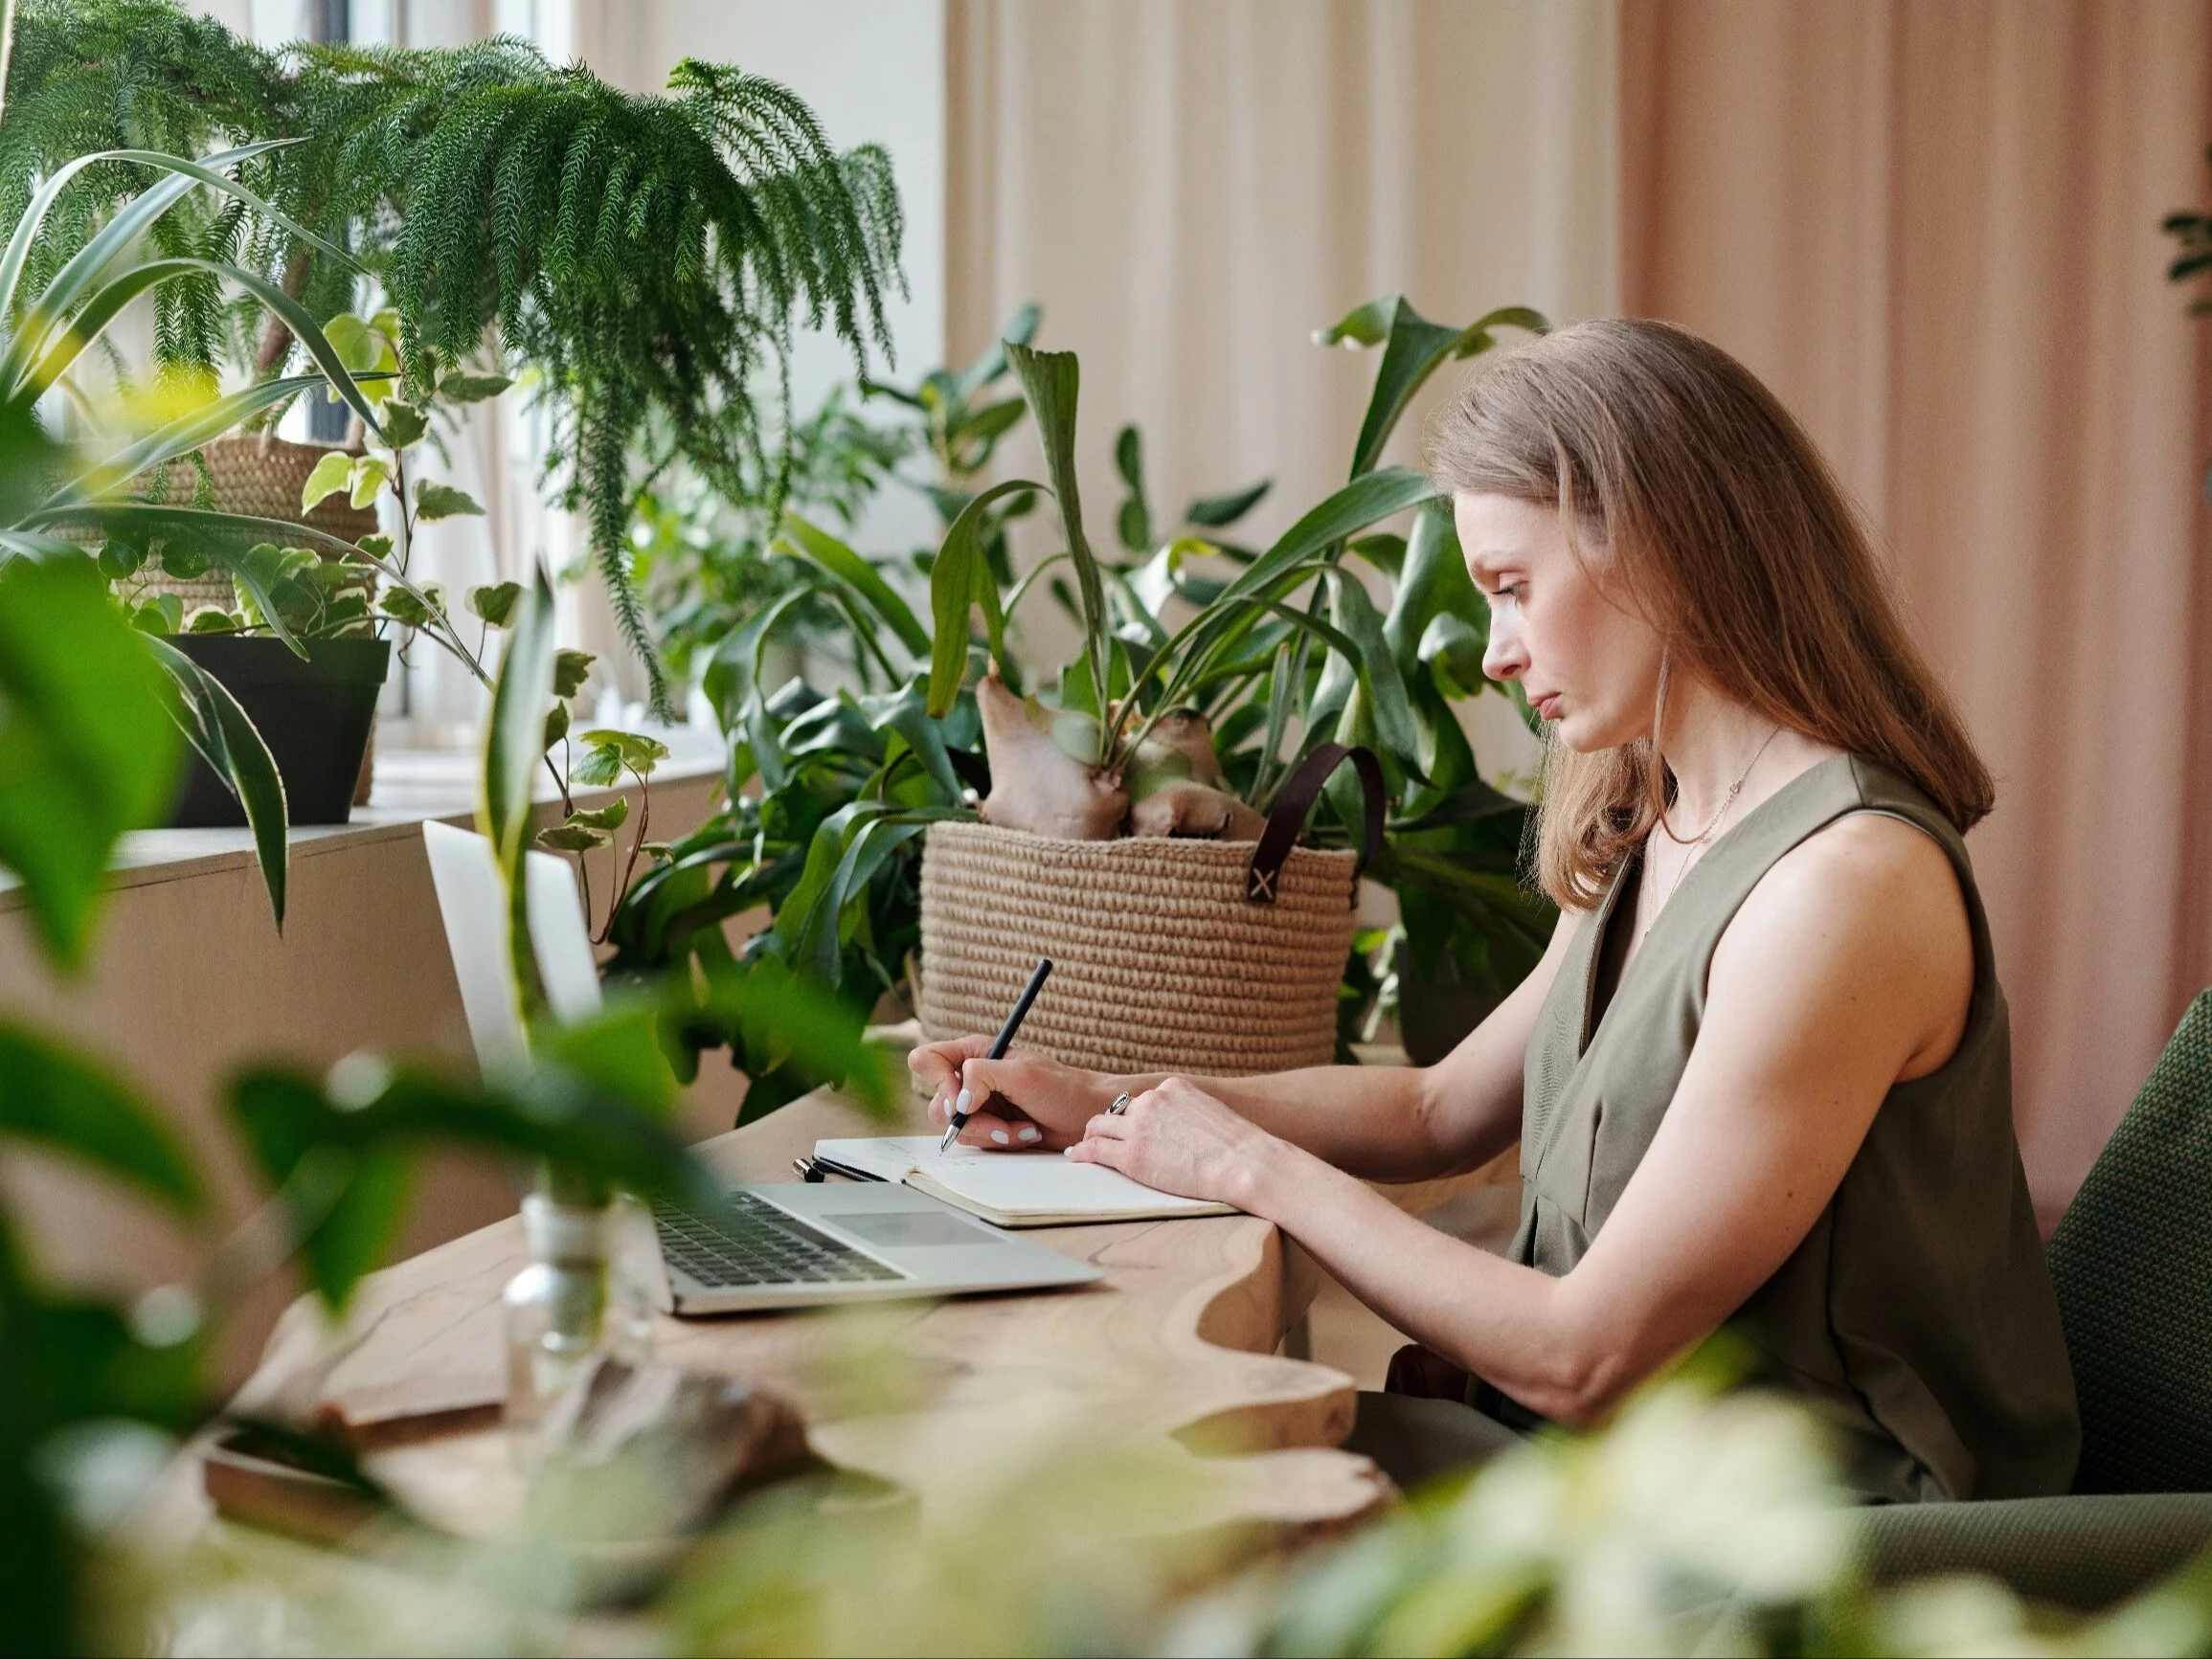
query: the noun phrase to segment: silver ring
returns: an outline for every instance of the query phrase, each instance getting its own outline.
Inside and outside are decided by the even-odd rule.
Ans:
[[[1124,1115],[1131,1101],[1131,1094],[1125,1091],[1117,1097],[1107,1110],[1107,1115]]]

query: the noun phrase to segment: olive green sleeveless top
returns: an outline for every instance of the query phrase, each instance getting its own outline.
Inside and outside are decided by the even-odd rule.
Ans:
[[[1766,1380],[1800,1394],[1841,1432],[1853,1482],[1869,1497],[1893,1500],[1996,1498],[2058,1493],[2068,1490],[2079,1446],[2079,1422],[2063,1333],[2014,1133],[2007,1007],[1996,976],[1988,929],[1962,838],[1918,789],[1871,762],[1846,754],[1814,766],[1745,817],[1689,869],[1623,972],[1601,1019],[1591,1020],[1603,942],[1635,868],[1624,868],[1575,934],[1526,1050],[1519,1262],[1562,1276],[1578,1264],[1637,1170],[1674,1094],[1702,1027],[1710,958],[1739,907],[1776,860],[1841,815],[1873,810],[1917,826],[1944,847],[1957,874],[1971,923],[1975,979],[1969,1019],[1956,1054],[1935,1073],[1891,1088],[1839,1189],[1802,1244],[1732,1320],[1766,1360]],[[1511,1401],[1495,1401],[1508,1421],[1527,1419]]]

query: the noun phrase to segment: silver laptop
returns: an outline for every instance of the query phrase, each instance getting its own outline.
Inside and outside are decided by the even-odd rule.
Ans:
[[[1050,1288],[1096,1281],[1101,1270],[1004,1232],[905,1185],[881,1182],[784,1183],[733,1187],[724,1212],[706,1218],[663,1204],[654,1213],[675,1313],[698,1314],[761,1311],[825,1304]],[[473,1044],[487,1073],[516,1066],[528,1059],[528,1036],[507,970],[510,921],[491,843],[472,833],[426,821],[425,844]],[[600,986],[573,872],[560,858],[532,852],[526,864],[526,903],[532,948],[551,1010],[562,1021],[586,1018],[600,1006]]]

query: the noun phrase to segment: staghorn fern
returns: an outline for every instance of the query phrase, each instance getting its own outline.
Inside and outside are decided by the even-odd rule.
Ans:
[[[665,680],[630,581],[624,537],[636,494],[680,457],[727,494],[743,497],[749,476],[782,477],[781,421],[757,418],[755,397],[765,383],[788,409],[787,359],[794,321],[836,331],[863,368],[869,344],[891,356],[883,298],[897,276],[901,220],[888,158],[872,146],[837,155],[802,101],[776,81],[686,59],[663,98],[630,95],[506,36],[453,49],[302,45],[266,53],[164,0],[32,0],[22,8],[0,142],[0,215],[26,198],[35,179],[67,157],[126,143],[191,151],[218,139],[298,138],[303,142],[257,162],[248,182],[309,228],[356,253],[400,310],[414,385],[488,347],[538,367],[557,419],[546,470],[566,473],[566,503],[581,512],[623,632],[648,672],[656,712],[670,713]],[[276,373],[290,344],[208,285],[176,284],[157,321],[157,358],[169,372],[202,371],[223,360]],[[322,319],[351,303],[350,274],[283,233],[214,209],[160,234],[274,276]],[[123,168],[87,179],[66,206],[78,232],[144,182]]]

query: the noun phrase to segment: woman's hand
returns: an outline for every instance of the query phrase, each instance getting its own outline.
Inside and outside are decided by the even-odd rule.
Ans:
[[[1121,1115],[1102,1111],[1088,1122],[1083,1138],[1067,1151],[1071,1160],[1103,1164],[1155,1189],[1186,1197],[1229,1203],[1252,1211],[1264,1168],[1294,1150],[1183,1078],[1169,1077],[1153,1088],[1135,1096]]]
[[[990,1150],[1064,1149],[1081,1138],[1085,1123],[1108,1104],[1117,1091],[1108,1079],[1019,1049],[997,1061],[985,1060],[992,1039],[979,1035],[920,1046],[911,1052],[908,1063],[918,1084],[933,1091],[928,1112],[933,1123],[945,1124],[955,1110],[971,1113],[959,1136],[960,1143]]]

